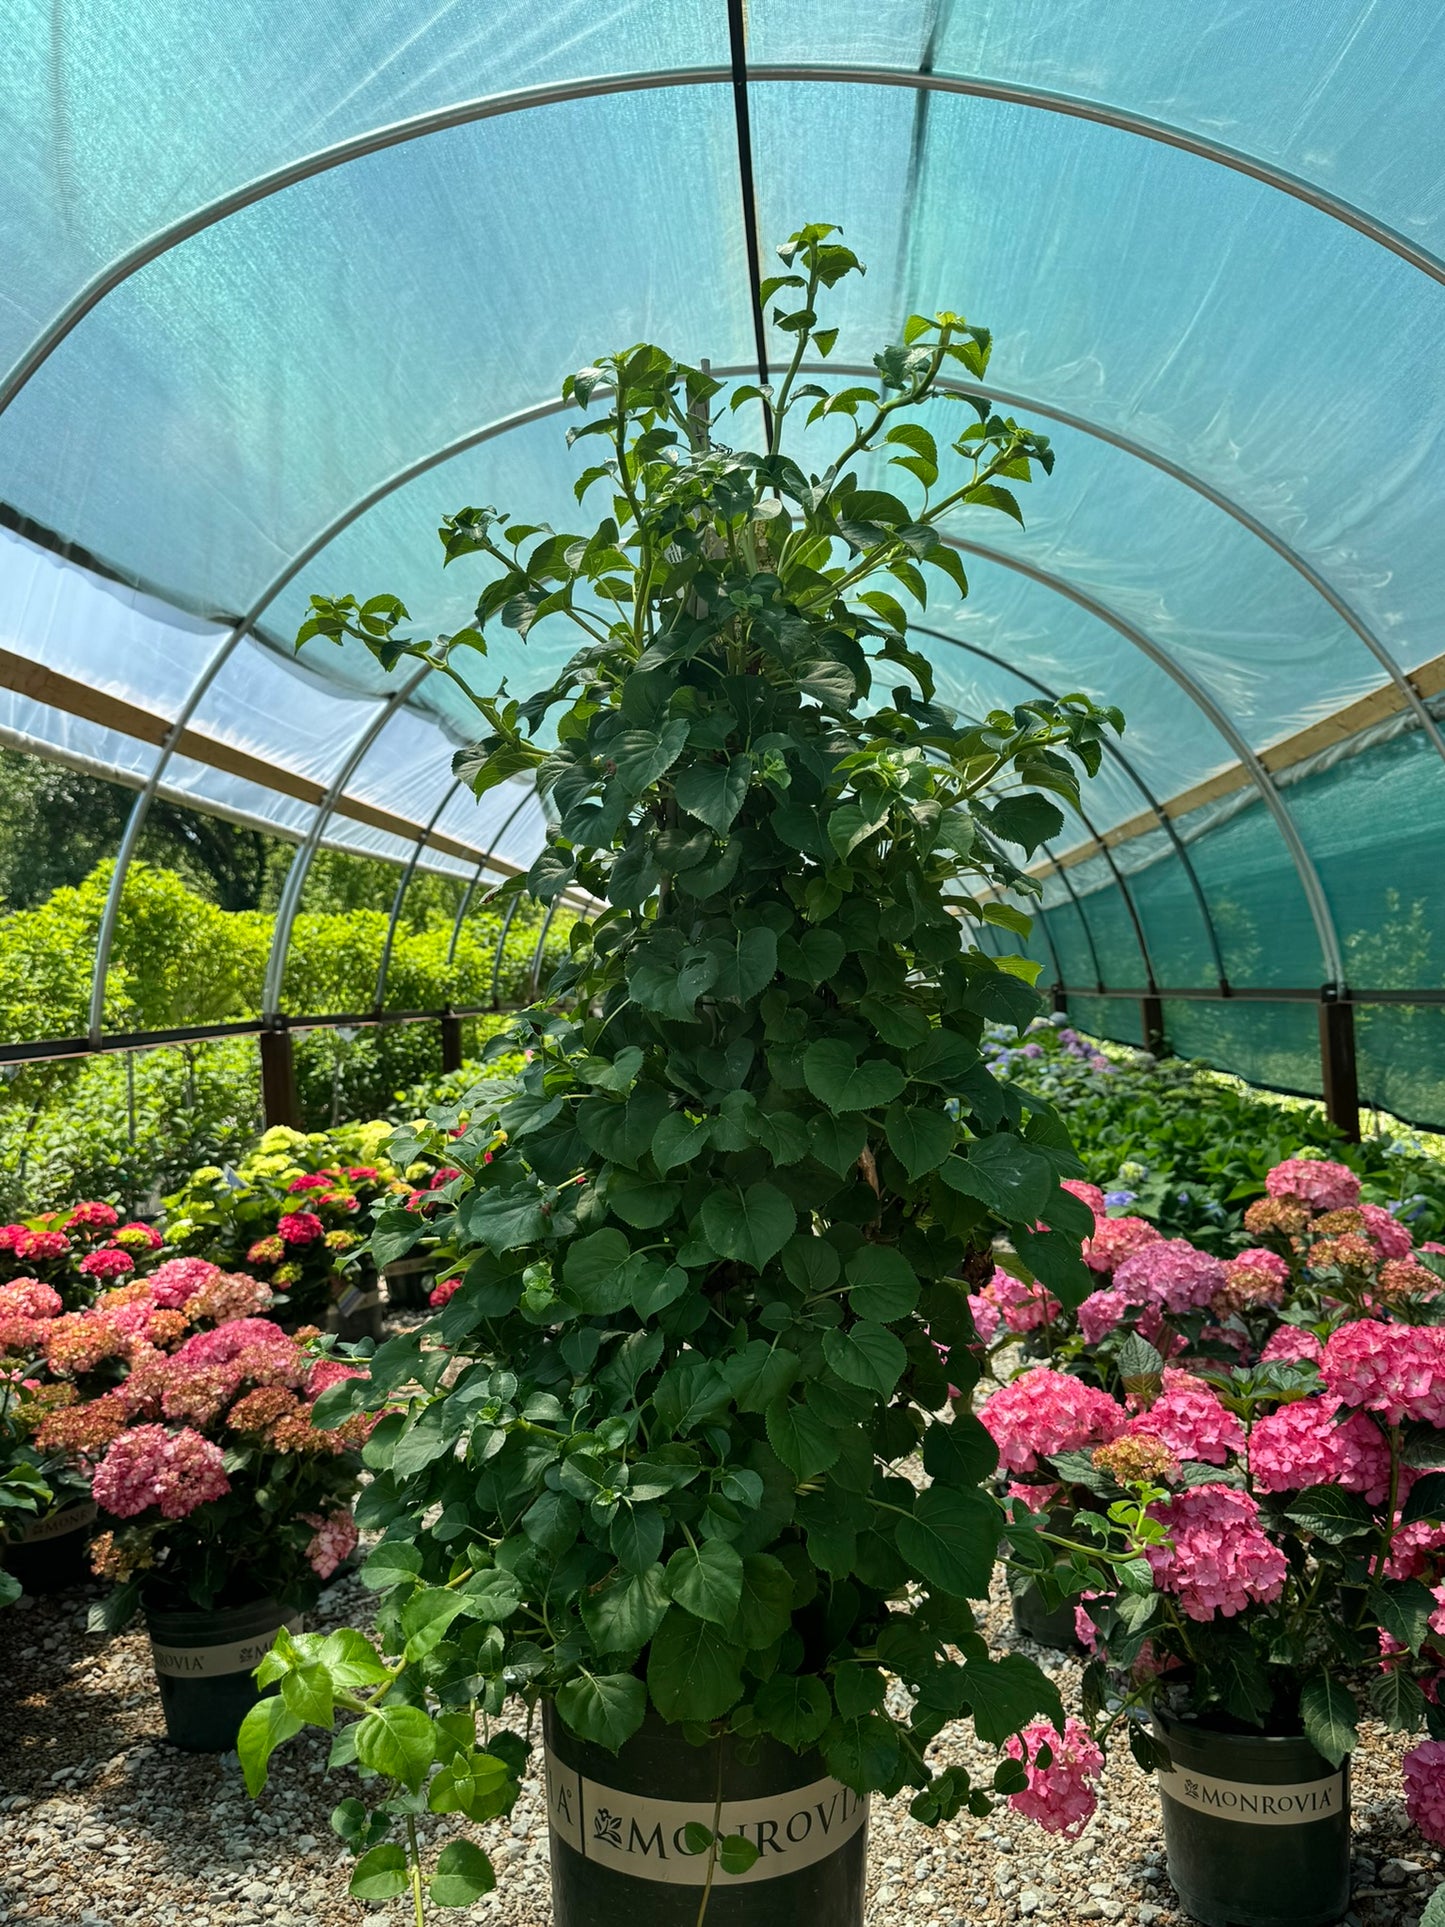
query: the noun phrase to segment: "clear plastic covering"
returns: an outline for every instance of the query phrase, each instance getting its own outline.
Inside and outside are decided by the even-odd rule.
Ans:
[[[1161,993],[1173,1042],[1295,1089],[1319,1086],[1313,1012],[1297,1004],[1170,998],[1169,991],[1441,988],[1431,884],[1445,810],[1445,741],[1426,706],[1441,685],[1445,399],[1437,350],[1445,314],[1445,37],[1436,0],[1320,0],[1308,10],[1104,1],[750,0],[744,12],[753,176],[741,179],[727,0],[555,0],[207,8],[20,1],[7,22],[0,309],[0,738],[306,838],[405,861],[429,827],[425,866],[467,877],[486,859],[527,863],[545,833],[541,809],[455,788],[450,756],[472,729],[463,697],[431,677],[381,715],[396,686],[363,651],[289,647],[310,593],[398,591],[422,626],[464,621],[476,583],[439,567],[439,515],[477,501],[576,526],[558,393],[564,375],[597,353],[645,337],[738,372],[756,366],[744,209],[750,200],[765,247],[805,219],[835,219],[871,270],[844,295],[830,380],[862,367],[911,309],[954,306],[995,329],[991,393],[1055,437],[1057,471],[1028,492],[1026,524],[959,522],[973,595],[921,619],[943,698],[970,712],[1079,688],[1124,709],[1129,731],[1052,847],[1034,948],[1045,978],[1079,993],[1077,1019],[1137,1040],[1139,992]],[[1360,1006],[1361,1089],[1411,1116],[1445,1118],[1445,1022],[1428,1006]],[[496,642],[489,673],[518,690],[546,677],[570,643],[548,624]]]

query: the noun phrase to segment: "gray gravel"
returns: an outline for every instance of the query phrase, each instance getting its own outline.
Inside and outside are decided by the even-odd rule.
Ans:
[[[0,1920],[92,1927],[409,1927],[400,1903],[369,1910],[346,1896],[348,1858],[327,1825],[332,1805],[359,1788],[351,1774],[324,1775],[324,1736],[304,1734],[276,1756],[271,1785],[259,1803],[248,1800],[235,1759],[182,1754],[166,1745],[143,1633],[106,1640],[83,1630],[89,1594],[74,1593],[9,1609],[0,1623],[0,1687],[5,1711],[0,1737]],[[1077,1843],[1050,1837],[1004,1807],[984,1821],[966,1816],[932,1834],[910,1821],[906,1799],[875,1804],[871,1835],[869,1927],[1012,1927],[1012,1923],[1124,1922],[1136,1927],[1183,1927],[1163,1866],[1156,1795],[1121,1746],[1111,1759],[1100,1811]],[[1412,1927],[1442,1873],[1439,1856],[1408,1826],[1399,1785],[1401,1739],[1369,1728],[1355,1770],[1357,1876],[1354,1921],[1360,1927]],[[493,1927],[550,1927],[545,1826],[536,1781],[530,1781],[511,1820],[474,1832],[498,1863],[499,1887],[470,1916]],[[1000,1650],[1018,1645],[1049,1665],[1070,1704],[1078,1666],[1017,1639],[1000,1596],[989,1613],[991,1639]],[[351,1578],[325,1595],[317,1624],[364,1623],[370,1596]],[[991,1773],[993,1757],[961,1726],[941,1734],[933,1753]],[[451,1819],[435,1824],[438,1845],[456,1831]]]

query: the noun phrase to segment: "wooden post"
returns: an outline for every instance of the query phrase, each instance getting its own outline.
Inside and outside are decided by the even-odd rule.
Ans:
[[[1323,1099],[1327,1116],[1344,1134],[1349,1142],[1360,1142],[1358,1086],[1352,1001],[1347,996],[1340,996],[1334,986],[1324,986],[1319,1010],[1319,1026]]]
[[[1151,993],[1140,1000],[1140,1008],[1144,1048],[1157,1056],[1168,1055],[1161,998]]]
[[[1068,998],[1062,985],[1056,983],[1051,990],[1051,1007],[1053,1012],[1057,1014],[1068,1014]]]
[[[447,1011],[440,1019],[441,1045],[441,1068],[444,1074],[461,1069],[463,1061],[463,1019]]]
[[[296,1085],[293,1040],[289,1031],[282,1024],[262,1031],[259,1036],[263,1118],[267,1128],[282,1126],[298,1130],[303,1128]]]

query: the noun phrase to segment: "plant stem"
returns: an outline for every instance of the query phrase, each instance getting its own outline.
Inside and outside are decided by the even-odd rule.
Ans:
[[[419,1846],[414,1816],[407,1815],[406,1826],[410,1867],[410,1882],[413,1898],[416,1927],[425,1927],[425,1919]]]
[[[708,1866],[695,1927],[703,1927],[709,1903],[717,1863],[723,1788],[723,1738],[720,1734],[717,1741],[717,1765],[716,1788]]]

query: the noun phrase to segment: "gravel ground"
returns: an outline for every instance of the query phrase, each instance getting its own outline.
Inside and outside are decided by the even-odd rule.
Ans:
[[[235,1759],[182,1754],[167,1746],[142,1632],[108,1641],[83,1630],[90,1593],[76,1592],[7,1610],[0,1670],[5,1721],[0,1751],[0,1920],[91,1927],[408,1927],[400,1904],[369,1910],[346,1897],[347,1859],[327,1824],[332,1805],[357,1787],[349,1774],[325,1776],[323,1735],[303,1735],[276,1756],[271,1785],[259,1803],[248,1800]],[[875,1803],[871,1832],[869,1927],[1008,1927],[1021,1920],[1056,1927],[1095,1921],[1183,1927],[1165,1872],[1156,1794],[1121,1746],[1111,1759],[1101,1809],[1078,1842],[1060,1842],[1004,1808],[982,1822],[966,1816],[932,1834],[909,1820],[906,1799]],[[1408,1826],[1400,1793],[1400,1739],[1370,1729],[1355,1766],[1356,1927],[1412,1927],[1442,1873],[1439,1856]],[[536,1782],[530,1781],[510,1821],[477,1832],[498,1865],[499,1887],[470,1916],[490,1927],[550,1927],[545,1826]],[[990,1634],[999,1650],[1019,1645],[1054,1671],[1068,1706],[1077,1680],[1076,1664],[1015,1637],[1001,1596],[990,1611]],[[350,1578],[325,1594],[317,1624],[364,1623],[369,1596]],[[991,1771],[992,1757],[962,1726],[941,1734],[933,1753]],[[437,1840],[452,1836],[451,1820],[438,1824]]]

